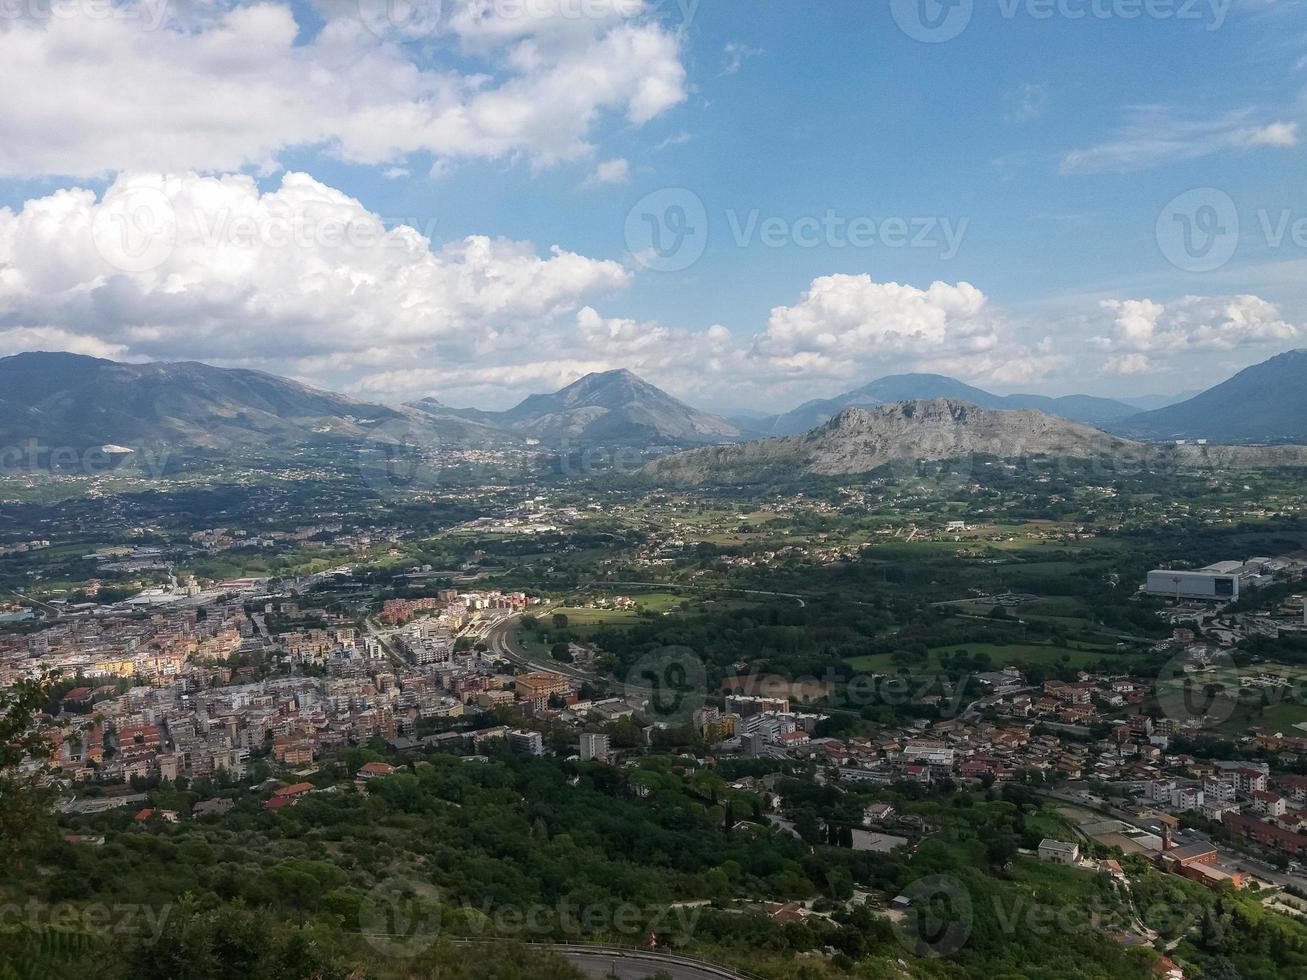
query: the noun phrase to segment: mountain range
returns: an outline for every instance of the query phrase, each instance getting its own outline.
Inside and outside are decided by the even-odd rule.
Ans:
[[[1128,439],[1156,442],[1205,439],[1213,443],[1307,443],[1307,349],[1281,354],[1177,404],[1142,412],[1124,402],[1090,396],[997,395],[938,374],[905,374],[882,378],[834,398],[814,400],[776,416],[752,414],[730,421],[691,407],[624,369],[586,375],[556,392],[532,395],[504,412],[451,407],[431,396],[396,407],[365,402],[258,371],[220,368],[196,362],[125,364],[76,354],[35,352],[0,358],[0,445],[19,445],[33,438],[45,445],[88,447],[105,444],[156,445],[223,451],[274,450],[375,437],[401,431],[406,439],[448,446],[487,447],[541,444],[552,447],[604,444],[671,450],[773,437],[789,437],[819,430],[848,410],[944,400],[994,412],[1025,412],[1102,429]],[[1036,432],[1043,423],[1024,415]]]
[[[742,430],[724,419],[692,408],[625,369],[586,375],[555,393],[531,395],[514,407],[504,412],[484,412],[474,409],[452,410],[430,397],[408,404],[412,408],[441,415],[454,415],[497,426],[514,433],[549,443],[630,444],[644,447],[712,443],[740,438]]]
[[[1279,443],[1307,441],[1307,348],[1287,352],[1241,371],[1230,379],[1178,404],[1134,415],[1116,422],[1111,430],[1131,437],[1151,440],[1202,439],[1224,443]]]
[[[639,475],[653,482],[675,485],[785,483],[800,477],[835,477],[862,474],[904,463],[915,480],[918,462],[953,461],[952,475],[969,479],[971,462],[977,457],[1034,462],[1033,469],[1042,474],[1057,460],[1094,460],[1099,473],[1136,472],[1141,469],[1307,467],[1307,446],[1289,445],[1264,446],[1139,443],[1032,409],[994,410],[953,398],[896,402],[864,409],[848,408],[808,433],[737,444],[705,447],[659,458],[643,467]]]
[[[435,443],[459,442],[478,445],[515,438],[490,426],[464,419],[439,419],[413,410],[366,403],[258,371],[218,368],[196,362],[128,364],[69,353],[29,352],[0,359],[0,445],[19,446],[33,440],[42,445],[83,449],[104,444],[134,447],[159,445],[219,451],[272,450],[364,438],[382,426],[398,426],[415,438]]]

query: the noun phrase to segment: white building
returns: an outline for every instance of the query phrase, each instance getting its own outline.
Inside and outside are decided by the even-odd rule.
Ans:
[[[507,733],[510,747],[514,752],[536,756],[542,756],[544,752],[543,740],[540,733],[527,730],[513,730]]]
[[[1192,599],[1206,601],[1235,601],[1239,596],[1240,578],[1238,572],[1224,571],[1224,564],[1194,571],[1169,570],[1152,570],[1148,574],[1145,590],[1149,594],[1181,599]]]
[[[1068,865],[1073,865],[1079,861],[1079,848],[1077,844],[1048,839],[1043,839],[1038,846],[1038,856],[1042,860]]]
[[[584,761],[607,758],[610,750],[610,737],[605,734],[595,734],[583,733],[580,737],[580,758]]]

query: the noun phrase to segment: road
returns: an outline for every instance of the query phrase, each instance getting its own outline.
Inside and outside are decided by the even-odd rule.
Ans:
[[[677,955],[640,950],[579,944],[571,945],[540,944],[555,951],[588,976],[594,978],[615,978],[619,980],[644,980],[661,971],[675,980],[751,980],[748,976],[711,963]],[[487,942],[483,940],[454,940],[457,945],[475,946]]]
[[[587,672],[568,664],[561,663],[550,658],[532,658],[511,644],[510,640],[515,628],[515,622],[521,614],[513,614],[501,618],[484,636],[490,653],[503,657],[511,662],[537,670],[543,670],[562,675],[571,680],[582,682],[592,682],[596,679],[594,674]],[[543,613],[548,607],[541,607],[532,614]]]
[[[768,591],[696,585],[674,582],[628,582],[595,580],[582,587],[581,592],[596,586],[606,587],[611,586],[626,588],[651,588],[669,592],[688,590],[718,592],[743,595],[752,595],[795,599],[800,607],[806,606],[805,597],[799,594]]]
[[[363,622],[369,635],[377,641],[386,655],[399,670],[407,666],[406,661],[393,648],[389,642],[388,634],[384,633],[375,621],[371,617],[366,617]]]
[[[659,956],[655,954],[618,952],[602,953],[591,951],[560,949],[560,953],[574,966],[591,978],[616,978],[620,980],[645,980],[660,972],[677,980],[742,980],[741,975],[713,966],[679,958]]]

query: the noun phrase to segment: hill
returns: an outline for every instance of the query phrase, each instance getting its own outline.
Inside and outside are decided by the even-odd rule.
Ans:
[[[1026,457],[1078,457],[1147,458],[1154,450],[1077,423],[1055,418],[1034,410],[995,411],[952,398],[900,402],[866,409],[849,408],[807,434],[688,451],[652,462],[640,472],[649,479],[687,484],[721,484],[750,483],[798,475],[833,476],[865,473],[896,461],[957,459],[977,454],[1005,458]]]
[[[196,362],[128,364],[70,353],[29,352],[0,359],[0,445],[22,445],[33,439],[43,446],[81,449],[110,443],[130,447],[161,445],[229,452],[284,448],[362,438],[380,425],[403,426],[415,438],[435,442],[483,443],[496,436],[492,428],[463,419],[439,419],[405,409],[400,410],[363,402],[258,371],[220,368]]]
[[[724,419],[696,410],[625,369],[589,374],[553,393],[531,395],[513,408],[503,412],[481,412],[469,409],[450,411],[432,398],[410,403],[410,407],[427,411],[432,403],[449,412],[547,442],[596,443],[648,446],[702,444],[739,438],[739,428]]]
[[[787,413],[746,423],[746,431],[752,435],[783,436],[803,433],[829,420],[848,407],[861,408],[907,401],[918,401],[944,398],[960,400],[980,407],[998,410],[1036,409],[1050,415],[1097,426],[1135,414],[1138,410],[1121,402],[1095,396],[1071,395],[1056,398],[1038,395],[996,395],[947,376],[915,373],[888,376],[832,398],[810,401]]]
[[[1202,439],[1227,443],[1280,443],[1307,442],[1307,348],[1284,353],[1242,371],[1226,381],[1178,404],[1132,416],[1111,426],[1112,430],[1133,438],[1157,440]]]

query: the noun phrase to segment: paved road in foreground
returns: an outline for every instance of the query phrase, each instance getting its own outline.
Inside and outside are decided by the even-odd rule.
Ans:
[[[661,971],[676,980],[750,980],[747,976],[717,965],[674,955],[650,951],[581,945],[539,944],[556,952],[589,977],[622,980],[646,980]],[[475,940],[454,941],[458,945],[475,946],[485,941]]]
[[[742,980],[741,976],[724,969],[651,954],[623,954],[559,950],[569,962],[591,978],[617,978],[621,980],[645,980],[661,971],[676,980]]]

